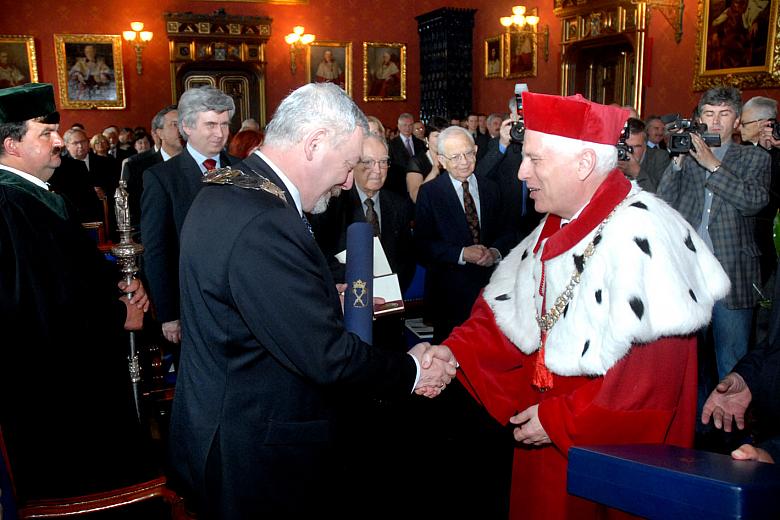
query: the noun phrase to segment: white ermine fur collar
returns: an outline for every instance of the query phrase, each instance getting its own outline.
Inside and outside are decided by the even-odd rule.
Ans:
[[[603,375],[637,343],[648,343],[662,337],[691,334],[709,323],[714,302],[727,294],[730,288],[729,280],[719,263],[691,226],[672,208],[655,196],[635,187],[607,223],[593,255],[586,261],[583,273],[565,312],[549,332],[546,343],[545,365],[554,373],[562,376]],[[530,354],[540,347],[540,330],[536,320],[542,309],[542,298],[539,294],[543,245],[535,255],[533,249],[544,225],[544,221],[500,263],[484,292],[484,297],[494,312],[497,325],[522,352]],[[581,255],[594,236],[596,228],[569,251],[545,262],[547,309],[551,307],[569,282],[575,269],[574,255]]]

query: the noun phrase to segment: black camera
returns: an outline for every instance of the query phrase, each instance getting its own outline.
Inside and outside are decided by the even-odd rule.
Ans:
[[[510,139],[512,143],[518,144],[522,144],[524,139],[524,133],[525,129],[523,117],[522,98],[522,92],[528,91],[527,85],[518,83],[515,87],[516,112],[518,119],[512,126],[510,129]]]
[[[626,142],[630,135],[630,131],[628,121],[626,121],[616,146],[617,149],[618,161],[629,161],[632,153],[633,153],[633,147]]]
[[[670,133],[668,150],[670,154],[675,154],[689,153],[692,147],[691,133],[698,134],[708,147],[721,146],[720,134],[711,133],[707,133],[707,125],[703,123],[698,123],[690,119],[680,118],[678,114],[669,115],[662,116],[661,120],[665,123],[665,130],[668,132],[682,131],[678,133]]]
[[[772,137],[776,140],[780,140],[780,121],[776,120],[775,120],[771,122],[772,124]]]

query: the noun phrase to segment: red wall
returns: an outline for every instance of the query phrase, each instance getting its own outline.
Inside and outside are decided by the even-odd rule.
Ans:
[[[144,52],[144,73],[139,77],[135,71],[135,56],[131,47],[123,42],[123,59],[127,107],[124,111],[88,110],[63,110],[63,124],[81,121],[93,133],[110,124],[147,126],[155,112],[171,101],[167,39],[162,16],[164,12],[187,11],[207,13],[223,7],[231,14],[271,16],[272,20],[272,38],[267,47],[267,107],[269,117],[285,94],[302,84],[304,74],[301,69],[292,77],[289,67],[289,49],[282,38],[294,25],[302,24],[322,40],[353,41],[353,96],[366,113],[375,115],[393,127],[397,114],[406,111],[417,113],[419,103],[419,41],[415,16],[444,6],[477,8],[474,35],[474,109],[481,112],[504,111],[516,81],[525,81],[534,92],[558,93],[560,73],[560,23],[552,13],[552,0],[526,5],[530,8],[539,7],[542,24],[550,25],[550,58],[548,63],[539,56],[537,78],[517,79],[483,79],[483,39],[501,33],[498,18],[511,10],[512,1],[489,2],[474,0],[398,0],[369,2],[365,0],[312,0],[306,5],[276,5],[243,2],[229,3],[176,0],[136,0],[132,2],[113,2],[106,0],[47,2],[0,0],[4,12],[14,14],[0,18],[0,34],[26,34],[36,37],[40,81],[57,84],[53,34],[121,34],[133,20],[141,19],[156,35]],[[648,34],[652,39],[649,77],[653,86],[646,91],[645,113],[689,112],[701,95],[691,91],[696,36],[696,0],[685,0],[683,41],[675,44],[673,30],[659,13],[652,13]],[[407,102],[362,102],[362,41],[402,42],[407,44]],[[744,99],[755,95],[767,95],[780,100],[780,90],[744,91]]]

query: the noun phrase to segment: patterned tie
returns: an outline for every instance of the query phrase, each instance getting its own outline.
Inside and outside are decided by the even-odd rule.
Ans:
[[[370,198],[365,199],[365,204],[367,208],[365,213],[366,221],[372,226],[373,230],[373,235],[378,237],[382,235],[380,235],[380,228],[378,216],[374,208],[374,201]]]
[[[469,191],[469,185],[468,181],[462,181],[463,195],[464,207],[467,223],[472,236],[473,242],[475,244],[480,244],[480,232],[478,216],[474,200]]]
[[[407,151],[409,154],[410,158],[414,156],[414,149],[412,143],[412,138],[410,137],[406,137],[408,138],[404,138],[404,143],[405,141]]]
[[[216,160],[212,159],[213,158],[209,158],[204,160],[202,164],[205,168],[207,172],[212,170],[216,168]]]
[[[302,214],[301,218],[311,236],[314,237],[314,233],[312,227],[305,214]]]

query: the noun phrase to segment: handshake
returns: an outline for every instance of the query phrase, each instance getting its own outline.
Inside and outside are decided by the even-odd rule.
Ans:
[[[444,345],[434,345],[424,342],[414,346],[409,352],[419,363],[421,370],[420,376],[414,390],[416,394],[431,398],[438,396],[455,375],[458,364],[449,348]]]

